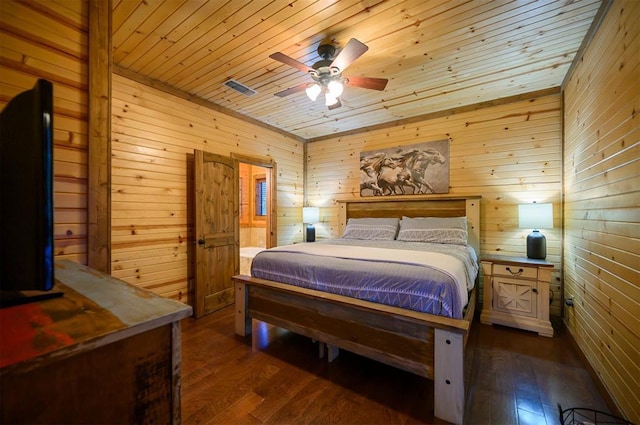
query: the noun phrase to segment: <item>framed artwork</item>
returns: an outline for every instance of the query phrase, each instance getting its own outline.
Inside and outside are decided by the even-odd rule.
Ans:
[[[360,196],[384,196],[422,194],[440,194],[449,192],[449,155],[449,139],[436,141],[419,143],[419,144],[362,152],[360,156]]]

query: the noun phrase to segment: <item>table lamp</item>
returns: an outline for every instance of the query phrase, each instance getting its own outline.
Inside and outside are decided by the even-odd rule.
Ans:
[[[303,207],[303,223],[307,223],[306,234],[306,242],[315,242],[315,228],[313,224],[319,221],[319,207]]]
[[[534,202],[530,204],[523,204],[518,206],[519,220],[519,228],[530,228],[534,230],[527,236],[527,257],[531,259],[546,259],[546,237],[538,230],[541,228],[553,228],[553,207],[552,203],[539,204]]]

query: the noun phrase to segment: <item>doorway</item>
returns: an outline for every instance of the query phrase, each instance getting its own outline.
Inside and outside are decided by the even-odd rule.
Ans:
[[[240,156],[235,156],[239,163],[239,182],[238,186],[239,194],[239,238],[240,274],[250,275],[250,269],[253,258],[260,251],[275,246],[275,221],[276,213],[274,196],[275,192],[275,164],[270,160]]]

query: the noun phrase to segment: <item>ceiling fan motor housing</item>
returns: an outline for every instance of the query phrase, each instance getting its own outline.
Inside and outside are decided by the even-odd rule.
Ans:
[[[325,41],[320,44],[317,49],[318,55],[325,60],[328,60],[330,63],[333,58],[335,54],[336,49],[334,45],[329,42]]]
[[[325,40],[318,46],[317,51],[318,55],[323,58],[323,59],[314,63],[312,67],[315,71],[310,73],[315,81],[325,85],[336,76],[340,74],[340,70],[336,68],[330,68],[333,61],[336,50],[335,46],[328,39]]]
[[[323,61],[316,62],[313,66],[314,70],[310,71],[309,72],[314,81],[321,84],[326,86],[330,80],[341,80],[341,73],[338,68],[334,67],[330,67],[331,61],[321,60]]]

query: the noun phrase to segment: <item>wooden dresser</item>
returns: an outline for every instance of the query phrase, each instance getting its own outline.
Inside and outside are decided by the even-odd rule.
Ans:
[[[56,289],[64,292],[62,297],[0,309],[0,423],[180,423],[181,342],[180,337],[180,320],[191,315],[191,306],[158,296],[71,261],[56,261]]]
[[[553,330],[549,317],[549,286],[553,264],[544,260],[535,260],[526,258],[494,255],[486,255],[481,258],[481,262],[483,278],[483,295],[484,301],[481,316],[481,322],[488,324],[500,324],[537,332],[539,335],[553,337]]]

